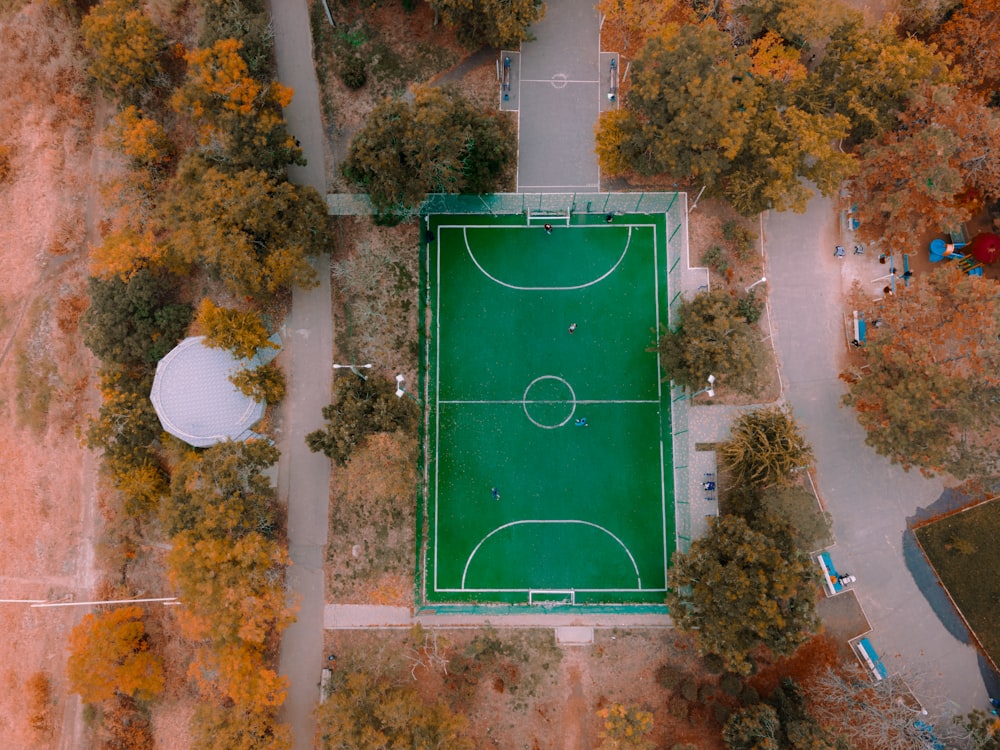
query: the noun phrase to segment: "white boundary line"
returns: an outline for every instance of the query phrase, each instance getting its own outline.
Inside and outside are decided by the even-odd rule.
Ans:
[[[471,591],[466,589],[444,588],[438,586],[438,555],[440,535],[438,531],[440,487],[439,469],[440,465],[440,411],[438,407],[442,404],[521,404],[523,401],[478,401],[440,400],[441,301],[441,235],[443,229],[461,229],[468,249],[466,229],[470,227],[499,229],[526,228],[519,225],[498,224],[452,225],[439,224],[436,228],[436,280],[434,322],[436,356],[434,378],[435,394],[434,503],[434,561],[433,592],[438,593],[455,593]],[[640,581],[640,589],[602,588],[578,588],[574,591],[585,593],[649,593],[666,592],[667,561],[666,526],[666,497],[663,469],[662,415],[661,417],[661,515],[663,527],[664,587],[641,588],[641,581],[635,561],[627,547],[615,536],[608,532],[626,551],[636,570],[637,577]],[[654,295],[656,300],[656,311],[657,331],[659,323],[658,290],[659,284],[657,263],[658,247],[655,224],[630,224],[626,252],[630,244],[632,228],[653,228]],[[662,384],[659,373],[660,358],[658,352],[656,374],[659,400],[583,400],[576,402],[582,404],[612,403],[631,404],[643,404],[662,403]],[[471,590],[482,593],[527,593],[533,589],[529,588],[487,588]],[[592,525],[605,531],[603,527],[584,521],[566,521]],[[624,251],[615,268],[623,261]],[[665,218],[664,233],[669,230]],[[585,287],[555,288],[557,289],[577,289]],[[584,230],[592,225],[578,225]],[[485,538],[478,544],[476,550],[484,542]],[[508,525],[525,522],[518,521]],[[463,571],[463,587],[465,575]]]
[[[439,404],[460,405],[506,405],[541,404],[572,403],[566,399],[538,399],[534,400],[512,399],[482,400],[456,400],[439,400]],[[615,400],[587,399],[577,399],[574,403],[591,405],[608,404],[656,404],[661,402],[655,399]]]
[[[631,552],[621,539],[604,527],[592,522],[576,519],[547,520],[537,519],[523,519],[504,524],[494,529],[481,539],[469,555],[463,571],[461,590],[467,590],[465,584],[468,569],[474,557],[482,545],[494,535],[504,530],[515,526],[524,525],[547,524],[571,524],[582,525],[594,528],[605,533],[621,546],[631,562],[637,579],[637,586],[635,590],[642,590],[641,577],[638,567]],[[620,590],[630,591],[633,589],[621,589]],[[471,589],[477,591],[482,589]]]
[[[625,246],[620,256],[613,266],[601,276],[584,284],[573,286],[543,286],[537,287],[519,286],[501,281],[484,269],[477,259],[469,244],[467,227],[463,227],[463,237],[468,255],[481,273],[495,283],[510,289],[521,291],[573,291],[583,289],[600,283],[616,271],[627,255],[632,240],[632,226],[629,225]],[[654,231],[654,249],[655,247],[655,229]],[[516,227],[526,229],[529,227]]]
[[[556,88],[561,88],[566,84],[600,84],[600,80],[568,79],[553,78],[549,79],[522,79],[521,83],[549,84]]]

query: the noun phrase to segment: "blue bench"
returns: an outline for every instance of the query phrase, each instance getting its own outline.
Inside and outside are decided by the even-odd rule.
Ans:
[[[867,637],[863,637],[854,644],[854,649],[862,663],[871,674],[876,681],[880,681],[888,676],[888,672],[874,648]]]
[[[827,592],[827,596],[833,596],[843,591],[845,587],[839,579],[839,575],[833,564],[828,552],[824,551],[816,556],[816,561],[822,571],[825,587]]]

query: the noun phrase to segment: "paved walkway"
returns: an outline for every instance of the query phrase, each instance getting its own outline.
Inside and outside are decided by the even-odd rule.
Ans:
[[[300,605],[296,621],[283,635],[279,671],[289,678],[289,688],[281,719],[291,725],[295,750],[312,749],[316,728],[311,714],[318,699],[323,655],[324,559],[327,540],[330,461],[323,455],[310,452],[303,441],[306,433],[322,426],[321,408],[329,402],[331,393],[332,331],[329,257],[325,255],[313,261],[321,284],[312,290],[294,289],[291,312],[283,332],[288,390],[276,432],[282,456],[278,468],[278,496],[287,503],[289,550],[292,561],[287,580],[289,596]],[[299,139],[309,164],[291,168],[288,177],[297,184],[311,185],[325,196],[322,130],[318,89],[312,57],[307,0],[283,0],[271,3],[278,79],[295,90],[294,99],[284,112],[291,134]]]
[[[916,471],[906,473],[864,444],[864,433],[851,410],[839,406],[844,387],[838,379],[846,349],[843,312],[844,281],[860,278],[873,279],[880,275],[877,259],[864,256],[833,257],[833,247],[842,240],[831,200],[816,196],[804,214],[774,213],[767,218],[767,278],[786,398],[814,449],[818,489],[832,515],[837,543],[830,553],[837,569],[858,577],[853,587],[874,629],[869,638],[890,671],[902,672],[920,700],[934,713],[986,707],[986,693],[978,671],[976,650],[964,643],[953,614],[946,607],[932,608],[927,597],[940,598],[939,590],[922,560],[908,545],[907,519],[942,496],[943,482],[925,479]]]
[[[530,29],[535,40],[523,44],[520,53],[503,53],[512,57],[513,73],[511,99],[505,108],[517,107],[519,111],[519,144],[517,186],[518,192],[597,192],[599,175],[594,147],[594,128],[602,105],[600,73],[599,18],[594,4],[589,0],[548,0],[544,19]]]

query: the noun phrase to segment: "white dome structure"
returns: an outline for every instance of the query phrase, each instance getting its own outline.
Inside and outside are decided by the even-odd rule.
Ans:
[[[256,367],[259,363],[257,356],[251,361],[237,359],[229,350],[205,346],[203,336],[185,338],[158,363],[150,397],[163,428],[169,433],[195,447],[208,447],[228,439],[243,440],[257,436],[250,428],[263,417],[266,404],[243,394],[228,378],[248,367]]]

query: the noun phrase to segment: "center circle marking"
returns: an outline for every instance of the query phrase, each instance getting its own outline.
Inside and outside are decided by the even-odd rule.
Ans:
[[[551,82],[554,88],[559,89],[566,88],[568,81],[568,76],[564,73],[557,73],[552,76]]]
[[[556,429],[565,425],[574,417],[577,402],[575,392],[569,382],[559,376],[549,375],[544,375],[534,379],[528,384],[522,397],[522,406],[526,416],[532,424],[543,429]],[[569,402],[571,406],[569,413],[563,421],[557,424],[550,425],[541,423],[532,417],[528,409],[529,403],[528,395],[532,387],[543,380],[554,380],[564,385],[569,392]],[[544,403],[555,403],[553,400]]]

